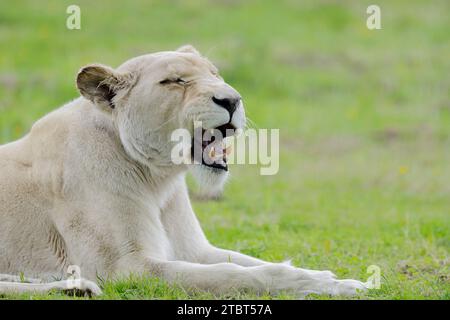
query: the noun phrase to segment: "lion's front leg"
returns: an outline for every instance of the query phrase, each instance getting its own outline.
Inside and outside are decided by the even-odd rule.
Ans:
[[[178,261],[170,262],[152,263],[149,267],[149,271],[156,266],[161,266],[163,278],[167,280],[173,280],[177,274],[182,276],[182,283],[189,287],[198,287],[221,292],[227,291],[229,286],[233,286],[239,289],[251,289],[259,292],[263,291],[276,292],[285,290],[294,292],[298,294],[304,294],[313,292],[335,294],[354,294],[358,288],[363,290],[364,286],[360,281],[350,280],[336,280],[334,274],[329,271],[318,271],[295,268],[286,263],[270,263],[241,253],[214,247],[207,240],[193,211],[189,201],[187,190],[185,184],[180,184],[173,197],[163,210],[162,221],[172,246],[175,257]]]
[[[245,267],[232,263],[202,264],[180,261],[165,261],[150,259],[147,264],[149,270],[168,282],[178,284],[187,289],[198,289],[220,294],[224,294],[239,290],[248,290],[259,294],[264,293],[277,294],[283,292],[291,293],[301,297],[311,293],[337,295],[354,295],[359,290],[365,290],[365,285],[355,280],[337,280],[329,276],[319,273],[315,274],[283,264],[267,264],[251,267]]]

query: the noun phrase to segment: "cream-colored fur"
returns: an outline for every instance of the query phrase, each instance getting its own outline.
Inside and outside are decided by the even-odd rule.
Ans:
[[[229,122],[239,129],[245,126],[245,116],[242,102],[232,115],[212,101],[213,96],[223,98],[231,97],[240,98],[238,93],[219,76],[215,67],[192,47],[186,46],[177,51],[155,53],[131,59],[115,70],[101,65],[90,65],[81,70],[77,78],[77,84],[82,96],[39,120],[24,138],[0,147],[0,274],[0,292],[26,292],[68,288],[67,268],[72,265],[79,266],[83,280],[75,287],[96,294],[102,293],[95,283],[98,277],[106,278],[135,273],[148,273],[189,288],[197,288],[219,293],[242,289],[275,293],[286,290],[301,295],[313,292],[329,294],[352,294],[366,286],[354,280],[337,280],[331,272],[300,269],[283,263],[270,263],[235,252],[216,248],[207,241],[191,207],[184,176],[190,165],[173,165],[170,156],[171,147],[170,134],[176,128],[193,129],[193,120],[201,120],[205,128],[214,128]],[[227,172],[196,165],[195,169],[202,183],[208,183],[211,190],[219,190]],[[23,273],[26,277],[40,278],[24,283],[16,276]],[[161,84],[166,78],[173,82]],[[179,78],[186,82],[175,82]]]

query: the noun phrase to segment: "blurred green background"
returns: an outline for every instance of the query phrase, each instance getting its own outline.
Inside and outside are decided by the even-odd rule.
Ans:
[[[234,166],[223,200],[218,202],[194,202],[194,206],[211,243],[277,262],[290,257],[296,265],[314,269],[330,269],[340,276],[367,280],[366,268],[373,264],[381,267],[382,289],[369,292],[361,298],[407,299],[450,298],[449,250],[450,246],[450,38],[450,1],[251,1],[0,1],[0,144],[22,137],[37,119],[78,95],[74,83],[75,75],[81,66],[94,62],[117,66],[131,57],[150,52],[175,49],[184,44],[193,44],[220,68],[222,76],[243,95],[248,115],[259,128],[280,128],[280,172],[274,176],[260,176],[258,167]],[[130,279],[127,283],[105,285],[106,298],[186,298],[184,291]],[[66,7],[75,3],[81,7],[81,30],[68,30]],[[368,30],[366,9],[372,3],[381,7],[381,30]]]

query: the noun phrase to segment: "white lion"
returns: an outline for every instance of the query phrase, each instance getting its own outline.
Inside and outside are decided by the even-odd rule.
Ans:
[[[193,121],[201,121],[204,129],[215,129],[244,128],[245,114],[240,94],[219,76],[217,69],[191,46],[185,46],[176,51],[150,54],[131,59],[116,69],[98,64],[83,67],[77,77],[77,86],[82,96],[39,120],[24,138],[0,147],[0,274],[0,293],[19,292],[44,292],[49,290],[74,288],[94,294],[102,294],[95,281],[97,277],[108,278],[134,273],[147,273],[187,288],[201,289],[221,294],[234,290],[247,289],[258,293],[288,291],[301,295],[309,293],[330,294],[353,294],[366,286],[357,280],[337,280],[332,272],[301,269],[286,264],[265,262],[237,252],[216,248],[208,242],[192,209],[185,181],[185,173],[192,166],[201,184],[210,190],[220,190],[227,176],[227,165],[223,161],[221,166],[174,164],[170,157],[173,146],[169,135],[177,128],[193,129]],[[64,280],[68,266],[79,266],[83,280]],[[17,275],[24,274],[26,282]]]

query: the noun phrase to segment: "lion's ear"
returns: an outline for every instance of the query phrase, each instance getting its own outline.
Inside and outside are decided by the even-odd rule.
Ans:
[[[197,54],[197,55],[201,56],[201,55],[197,49],[196,49],[191,45],[185,45],[177,49],[177,52],[181,52]]]
[[[120,90],[126,89],[132,86],[132,76],[129,74],[121,74],[117,72],[110,67],[98,64],[93,64],[83,67],[78,73],[76,82],[78,89],[83,96],[97,105],[104,108],[113,109],[115,107],[113,99]]]

